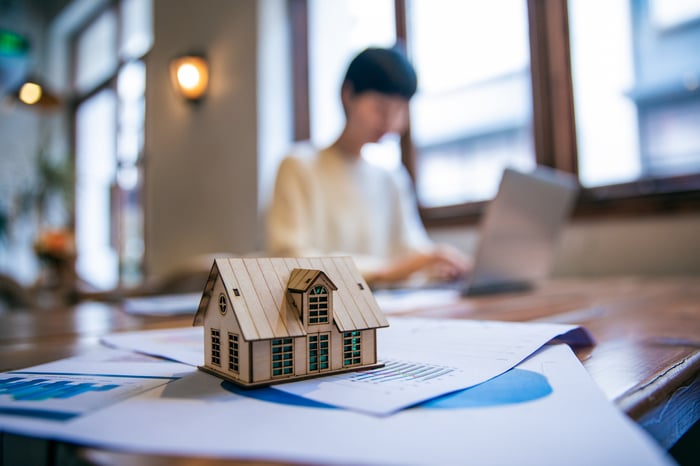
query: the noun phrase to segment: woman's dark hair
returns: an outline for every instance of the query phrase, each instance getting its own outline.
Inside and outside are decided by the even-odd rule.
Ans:
[[[367,91],[374,91],[390,95],[398,95],[409,100],[417,90],[417,79],[415,70],[399,47],[389,48],[382,48],[370,47],[359,53],[350,63],[343,82],[343,86],[350,85],[353,91],[357,94]]]

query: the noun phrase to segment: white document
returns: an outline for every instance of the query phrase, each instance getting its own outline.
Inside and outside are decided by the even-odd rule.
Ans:
[[[387,415],[430,398],[481,383],[512,368],[546,343],[557,337],[564,338],[575,344],[590,344],[591,340],[585,329],[573,325],[410,318],[390,319],[390,327],[378,330],[378,357],[387,366],[377,370],[349,373],[275,385],[276,389],[304,397],[314,401],[376,415]],[[124,333],[110,335],[101,339],[108,344],[195,365],[201,365],[203,361],[203,335],[201,327]]]
[[[122,304],[125,311],[130,314],[140,315],[161,316],[189,314],[194,317],[202,297],[202,292],[188,293],[165,295],[146,296],[126,298]]]
[[[443,306],[460,303],[461,295],[459,289],[408,289],[382,290],[374,291],[373,294],[381,310],[387,315],[408,313],[418,310]]]
[[[0,415],[0,430],[137,453],[179,455],[330,464],[370,464],[589,465],[669,465],[674,463],[647,435],[609,402],[590,378],[570,349],[564,345],[549,345],[512,370],[484,384],[437,399],[387,417],[368,416],[348,410],[330,407],[272,389],[244,390],[196,369],[176,380],[102,409],[65,421],[56,421]]]
[[[104,336],[99,340],[104,344],[116,348],[120,348],[145,354],[164,358],[194,366],[203,365],[204,359],[203,327],[189,327],[141,331],[115,333]]]

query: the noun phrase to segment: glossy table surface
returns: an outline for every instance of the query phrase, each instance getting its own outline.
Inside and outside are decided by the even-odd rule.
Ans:
[[[474,297],[410,309],[394,314],[439,318],[480,319],[514,321],[546,321],[582,325],[589,330],[596,342],[595,346],[576,348],[576,353],[591,376],[608,398],[651,433],[664,448],[671,447],[700,417],[698,404],[700,385],[700,277],[654,278],[613,277],[592,279],[560,279],[544,283],[532,292]],[[112,332],[190,326],[192,316],[148,317],[129,315],[116,303],[85,302],[72,307],[37,311],[7,312],[0,315],[0,369],[4,371],[18,369],[75,355],[98,344],[101,336]],[[70,446],[70,452],[86,464],[219,464],[213,459],[155,457]]]

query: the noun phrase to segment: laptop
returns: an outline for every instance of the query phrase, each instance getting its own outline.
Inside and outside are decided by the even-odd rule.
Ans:
[[[473,269],[467,277],[454,282],[444,282],[429,280],[410,280],[399,283],[387,283],[373,284],[373,291],[387,291],[379,294],[390,296],[415,291],[424,292],[428,290],[458,292],[464,295],[475,295],[522,291],[530,290],[540,281],[549,277],[561,230],[569,218],[579,191],[578,181],[573,175],[543,166],[538,166],[530,172],[522,172],[509,167],[504,170],[496,196],[488,205],[479,227],[479,241],[473,260]]]
[[[525,173],[508,167],[504,170],[496,197],[488,206],[480,226],[479,242],[474,259],[474,267],[465,283],[460,283],[462,295],[471,295],[529,290],[539,281],[549,276],[560,233],[570,215],[579,190],[578,180],[572,175],[539,165],[533,171]]]

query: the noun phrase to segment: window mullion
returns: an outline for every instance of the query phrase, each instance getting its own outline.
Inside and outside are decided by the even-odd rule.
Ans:
[[[568,9],[566,0],[528,0],[533,108],[533,125],[536,159],[538,163],[576,174],[578,173],[577,152],[569,39]]]
[[[309,63],[308,8],[307,0],[288,0],[288,4],[291,27],[291,33],[290,48],[292,72],[293,118],[293,136],[295,141],[304,141],[310,139],[310,115],[309,92]]]
[[[400,146],[402,162],[406,168],[415,187],[416,177],[416,153],[412,142],[411,133],[411,128],[410,107],[409,112],[408,121],[405,132],[401,135]],[[395,0],[394,3],[396,36],[397,42],[407,47],[408,42],[407,9],[406,0]]]

